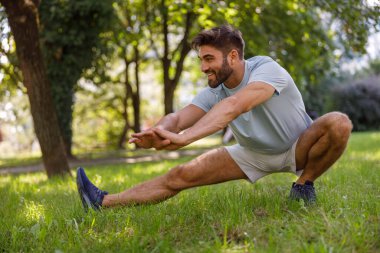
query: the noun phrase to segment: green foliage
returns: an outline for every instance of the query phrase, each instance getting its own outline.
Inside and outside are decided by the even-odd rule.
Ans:
[[[74,109],[74,117],[73,126],[76,130],[74,134],[74,148],[78,149],[109,148],[116,148],[117,146],[118,136],[123,126],[122,116],[120,110],[122,107],[122,99],[124,92],[121,85],[109,83],[105,83],[98,87],[94,87],[95,91],[90,92],[82,87],[76,94],[77,104]],[[112,89],[108,88],[112,85]]]
[[[330,25],[335,26],[335,31],[333,31],[337,41],[339,43],[338,48],[343,49],[346,56],[352,57],[356,53],[364,54],[365,52],[366,39],[371,33],[380,29],[380,4],[374,0],[371,6],[370,1],[356,0],[316,0],[312,1],[308,1],[310,7],[317,7],[322,11],[328,13],[329,15],[324,17],[331,23]],[[330,29],[333,27],[327,27]]]
[[[25,91],[21,84],[21,72],[19,68],[18,62],[12,35],[9,28],[6,16],[5,9],[0,6],[0,83],[1,81],[0,90],[0,102],[4,97],[4,95],[14,95],[17,89],[22,89],[20,90]]]
[[[347,151],[331,170],[315,183],[319,201],[316,207],[308,208],[297,202],[289,202],[287,198],[291,183],[295,177],[289,174],[280,173],[269,176],[252,185],[244,180],[186,190],[169,200],[156,205],[114,209],[101,212],[84,213],[76,189],[75,180],[70,178],[48,180],[42,172],[17,176],[0,176],[0,251],[23,252],[35,251],[40,252],[77,252],[81,251],[96,252],[284,252],[378,252],[380,248],[378,237],[380,218],[380,203],[378,199],[378,177],[380,153],[380,132],[357,133],[352,136]],[[153,177],[161,175],[171,167],[190,159],[182,158],[172,162],[146,163],[131,165],[100,166],[87,169],[88,175],[97,185],[111,192],[118,192]]]
[[[380,130],[380,76],[373,76],[373,77],[356,81],[351,84],[343,85],[339,86],[332,90],[331,98],[332,109],[344,112],[349,116],[354,126],[354,130],[358,131],[375,130]]]
[[[55,0],[51,1],[43,1],[39,7],[41,23],[41,40],[43,43],[48,75],[52,86],[53,96],[61,130],[66,146],[71,147],[72,135],[72,108],[74,101],[74,94],[77,82],[81,76],[83,70],[90,67],[95,55],[94,48],[99,47],[99,34],[110,27],[112,19],[112,4],[111,0],[103,1],[81,0],[77,1],[69,0]]]
[[[259,0],[255,1],[227,1],[230,8],[236,8],[237,14],[232,19],[232,23],[242,31],[246,41],[246,53],[247,57],[255,55],[269,55],[277,61],[288,70],[303,94],[307,107],[319,111],[323,106],[323,93],[317,92],[324,89],[322,81],[324,77],[329,75],[332,69],[336,67],[342,57],[365,52],[365,46],[369,32],[380,29],[379,6],[372,7],[360,0],[342,1],[264,1]]]

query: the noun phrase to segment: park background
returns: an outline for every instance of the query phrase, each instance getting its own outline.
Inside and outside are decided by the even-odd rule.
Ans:
[[[16,175],[1,175],[1,215],[4,225],[0,231],[0,249],[7,251],[85,251],[87,247],[96,251],[195,251],[279,251],[316,251],[379,252],[379,206],[380,114],[380,7],[377,1],[342,0],[286,1],[257,0],[253,1],[182,1],[178,0],[134,1],[53,0],[49,1],[0,0],[0,170],[29,165],[41,165],[45,172]],[[287,184],[275,176],[253,186],[230,183],[219,187],[219,195],[213,196],[209,187],[194,191],[194,196],[185,193],[176,199],[154,207],[138,207],[99,214],[82,214],[72,177],[54,177],[72,173],[73,163],[95,161],[89,173],[109,189],[118,191],[166,171],[171,167],[192,158],[188,157],[154,163],[137,163],[127,166],[111,164],[114,158],[154,157],[158,152],[151,150],[139,150],[127,144],[128,136],[152,125],[161,117],[188,104],[197,92],[207,86],[206,76],[200,72],[197,54],[189,48],[191,40],[200,30],[228,23],[241,30],[246,43],[245,58],[260,55],[269,55],[290,72],[303,96],[308,113],[313,117],[335,110],[347,113],[354,124],[354,133],[347,152],[337,165],[342,171],[334,169],[321,182],[325,189],[321,197],[326,203],[312,210],[279,200],[279,189],[283,190],[281,196],[285,199],[292,177]],[[185,149],[201,152],[222,143],[221,132]],[[307,229],[287,226],[287,219],[298,223],[297,216],[310,227],[308,242],[297,242],[297,238],[308,233]],[[199,220],[181,236],[176,224],[188,225],[194,219]],[[346,186],[329,199],[329,191],[340,183]],[[221,194],[241,201],[242,215],[238,210],[239,202],[225,201]],[[186,206],[174,219],[170,213],[181,207],[180,203]],[[162,211],[151,223],[142,220]],[[275,242],[282,237],[292,241],[287,245]],[[108,165],[95,165],[99,160],[110,161]],[[56,203],[67,203],[62,213]],[[102,241],[102,230],[112,234]],[[313,216],[322,214],[322,220],[312,220]],[[351,182],[344,181],[350,175],[356,179]],[[142,222],[136,226],[130,216]],[[367,193],[363,200],[357,192]],[[211,198],[217,207],[207,204]],[[193,200],[200,208],[190,205]],[[319,232],[318,221],[324,230]],[[347,197],[355,191],[355,198]],[[282,234],[275,230],[280,225]],[[205,209],[211,209],[205,217]]]

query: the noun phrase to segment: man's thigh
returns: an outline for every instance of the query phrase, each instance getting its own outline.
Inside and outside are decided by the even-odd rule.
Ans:
[[[179,166],[175,168],[169,173],[176,177],[179,182],[183,188],[188,188],[196,186],[206,185],[219,183],[228,181],[232,180],[243,179],[247,179],[247,177],[231,157],[224,147],[214,149],[200,156],[185,164]]]

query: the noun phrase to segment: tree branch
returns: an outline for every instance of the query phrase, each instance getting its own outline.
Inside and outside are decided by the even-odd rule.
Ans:
[[[151,29],[151,25],[148,25],[147,28],[147,30],[149,34],[148,36],[150,44],[157,57],[157,58],[161,59],[161,57],[159,53],[159,51],[155,43],[154,42],[153,37],[153,33]],[[150,13],[149,6],[151,6],[148,1],[144,1],[144,5],[146,12],[146,23],[151,24],[152,22]]]
[[[186,21],[185,30],[183,38],[180,43],[181,47],[180,57],[178,61],[176,63],[176,68],[175,75],[173,79],[173,83],[177,84],[181,75],[183,69],[184,61],[188,53],[190,52],[191,48],[188,41],[189,36],[192,22],[194,17],[193,13],[189,10],[186,15]]]

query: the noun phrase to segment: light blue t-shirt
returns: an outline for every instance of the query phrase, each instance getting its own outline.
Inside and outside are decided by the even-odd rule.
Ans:
[[[229,124],[237,141],[240,145],[248,148],[260,153],[269,154],[275,154],[284,152],[290,148],[304,130],[310,126],[312,121],[306,112],[302,97],[293,80],[289,73],[270,57],[264,56],[256,56],[245,61],[245,71],[243,79],[239,85],[233,89],[229,89],[223,84],[214,89],[209,87],[204,89],[193,99],[192,103],[207,112],[217,103],[223,99],[234,94],[238,91],[254,81],[260,81],[272,85],[275,89],[275,93],[270,99],[247,112],[240,115]]]

